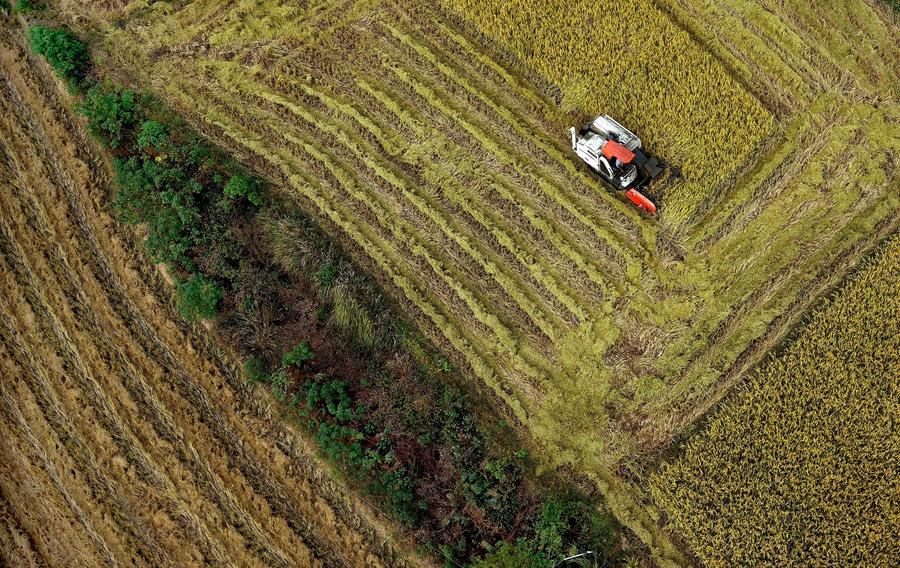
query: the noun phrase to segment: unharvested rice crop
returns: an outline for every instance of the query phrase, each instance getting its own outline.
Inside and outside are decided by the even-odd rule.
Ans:
[[[28,52],[23,36],[7,28],[0,30],[0,351],[0,566],[394,566],[404,561],[362,507],[335,482],[310,448],[248,389],[233,356],[177,316],[168,283],[135,249],[134,237],[115,223],[105,206],[109,184],[104,161],[69,110],[47,68]]]
[[[650,0],[620,3],[608,3],[585,0],[555,0],[537,3],[527,0],[444,0],[445,4],[559,89],[562,107],[586,119],[601,113],[610,114],[635,130],[650,148],[680,170],[684,178],[666,190],[661,217],[675,226],[684,223],[701,203],[715,197],[720,183],[751,154],[758,142],[770,132],[771,115],[709,54],[685,32],[672,23]]]
[[[672,527],[679,532],[707,566],[778,565],[896,566],[900,561],[900,481],[896,467],[900,462],[900,435],[895,427],[900,421],[900,237],[895,237],[834,298],[821,305],[787,350],[757,373],[725,402],[701,433],[690,439],[681,457],[663,467],[650,481],[651,493],[667,513]]]
[[[804,110],[820,93],[858,87],[894,101],[900,81],[896,64],[900,51],[895,17],[881,0],[864,0],[837,3],[826,0],[788,0],[783,2],[770,0],[739,1],[727,0],[658,0],[657,4],[728,68],[747,90],[753,93],[779,118]]]

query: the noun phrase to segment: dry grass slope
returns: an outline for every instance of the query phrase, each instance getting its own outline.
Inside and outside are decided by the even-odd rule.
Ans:
[[[108,186],[105,164],[82,134],[45,67],[26,51],[23,38],[6,29],[0,31],[0,216],[0,522],[0,565],[147,566],[392,566],[405,563],[363,511],[321,471],[314,453],[271,413],[267,403],[254,399],[231,358],[201,333],[185,325],[172,308],[169,288],[155,269],[134,253],[131,234],[121,233],[105,208]]]
[[[895,466],[900,462],[900,436],[895,427],[900,418],[900,237],[894,237],[832,300],[822,305],[786,351],[756,374],[723,405],[702,432],[689,441],[683,455],[663,468],[650,482],[652,494],[668,514],[670,522],[707,566],[760,565],[825,565],[888,566],[900,563],[900,538],[895,528],[900,524],[900,487]]]

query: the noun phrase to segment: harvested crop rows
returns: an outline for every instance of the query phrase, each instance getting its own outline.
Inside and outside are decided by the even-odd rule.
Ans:
[[[328,222],[341,229],[343,241],[366,256],[407,301],[413,313],[424,311],[426,325],[466,356],[468,363],[527,420],[522,401],[533,401],[547,388],[559,347],[576,338],[579,331],[606,317],[644,278],[643,267],[655,254],[636,213],[610,194],[601,191],[563,155],[564,147],[541,133],[554,127],[520,101],[549,108],[543,100],[487,57],[472,57],[472,44],[445,26],[439,35],[393,10],[385,10],[365,33],[345,25],[343,42],[359,46],[349,57],[353,67],[346,70],[321,60],[323,51],[305,57],[328,69],[328,83],[302,81],[310,66],[299,53],[265,64],[277,73],[254,72],[249,81],[240,59],[260,57],[257,50],[186,60],[175,50],[159,49],[160,67],[180,81],[169,92],[177,107],[191,113],[198,102],[219,138],[314,204]],[[194,3],[165,22],[167,26],[204,18]],[[212,37],[228,34],[214,29]],[[455,49],[462,57],[448,56]]]
[[[181,321],[168,301],[168,287],[154,267],[134,256],[130,235],[120,233],[103,206],[108,188],[104,165],[57,96],[56,84],[27,52],[20,37],[5,29],[0,37],[0,178],[5,189],[0,197],[0,361],[0,494],[3,502],[0,559],[6,565],[223,565],[290,566],[395,565],[403,562],[376,523],[322,472],[306,446],[270,412],[267,403],[253,399],[227,353]]]
[[[443,10],[417,2],[311,2],[302,6],[269,0],[200,0],[132,8],[75,8],[61,1],[75,29],[91,30],[117,69],[124,69],[137,84],[161,94],[200,130],[264,174],[303,204],[391,293],[426,333],[503,400],[552,464],[573,462],[603,488],[623,523],[646,528],[655,511],[642,515],[644,473],[674,438],[717,403],[873,245],[898,227],[898,124],[896,27],[865,0],[857,15],[823,1],[806,10],[799,0],[780,7],[770,3],[686,0],[639,3],[655,22],[630,12],[591,15],[598,22],[623,21],[624,35],[650,67],[628,68],[624,58],[595,58],[597,69],[553,65],[585,50],[582,32],[593,26],[553,28],[560,22],[492,2],[443,1]],[[683,171],[660,182],[661,220],[649,221],[587,174],[570,151],[566,128],[600,112],[621,113],[649,146]],[[615,95],[601,77],[607,70],[614,79],[635,81],[633,89]],[[700,73],[704,93],[678,83],[679,73]],[[815,31],[817,17],[834,23],[834,39]],[[855,42],[852,27],[863,18],[870,42]],[[545,7],[585,12],[576,1]]]

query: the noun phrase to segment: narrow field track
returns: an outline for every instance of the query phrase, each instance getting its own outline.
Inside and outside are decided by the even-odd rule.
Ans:
[[[0,35],[0,178],[5,189],[0,196],[0,453],[0,540],[3,565],[166,566],[391,566],[407,564],[382,522],[332,481],[309,446],[246,388],[231,356],[176,316],[161,274],[134,252],[134,236],[121,230],[104,207],[109,187],[105,163],[82,133],[45,66],[28,53],[21,37],[6,29]]]

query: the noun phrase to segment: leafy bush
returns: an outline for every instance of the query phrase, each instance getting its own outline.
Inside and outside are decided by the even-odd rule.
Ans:
[[[187,280],[179,283],[176,290],[177,300],[177,307],[182,316],[190,321],[213,318],[217,313],[219,303],[223,296],[223,292],[217,284],[200,274],[194,274]]]
[[[305,364],[315,358],[315,353],[310,347],[308,341],[304,340],[290,351],[284,354],[282,358],[282,364],[285,366],[294,366],[301,369]]]
[[[544,553],[547,558],[552,560],[561,558],[570,552],[570,547],[574,547],[576,553],[586,550],[604,550],[609,548],[615,535],[615,528],[611,519],[607,516],[601,514],[587,503],[573,499],[551,500],[544,504],[534,525],[536,547]]]
[[[245,374],[247,375],[249,383],[254,384],[260,382],[265,382],[269,378],[266,372],[266,366],[264,361],[258,357],[251,357],[245,362],[244,367]]]
[[[272,386],[272,391],[276,399],[282,402],[286,402],[289,388],[288,378],[285,372],[283,370],[272,374],[270,378]]]
[[[425,502],[415,498],[415,481],[404,468],[398,470],[383,472],[379,475],[374,487],[376,492],[385,495],[396,517],[403,523],[410,526],[415,524],[420,514],[427,506]]]
[[[472,568],[549,568],[554,565],[544,554],[537,550],[535,543],[530,539],[520,538],[513,543],[503,542],[490,553],[483,558],[472,563]]]
[[[533,525],[534,535],[530,538],[520,538],[513,543],[505,542],[500,543],[482,559],[472,564],[474,568],[503,567],[513,567],[548,568],[554,566],[565,556],[592,550],[600,559],[607,561],[612,559],[604,552],[610,550],[617,532],[611,518],[596,511],[590,504],[575,498],[564,498],[548,501],[543,505]]]
[[[223,190],[226,197],[230,199],[245,198],[252,204],[257,206],[262,205],[262,199],[259,192],[259,186],[257,181],[254,177],[239,175],[235,175],[228,181]]]
[[[18,0],[16,7],[16,11],[26,15],[30,14],[34,11],[40,7],[31,0]],[[9,3],[6,3],[7,8]],[[6,0],[3,1],[6,2]]]
[[[163,124],[154,120],[148,120],[141,123],[140,132],[137,137],[137,146],[143,149],[150,148],[156,150],[160,150],[167,140],[168,136],[168,128]]]
[[[311,384],[307,392],[306,404],[312,408],[323,406],[326,411],[339,423],[348,422],[356,418],[356,413],[353,407],[353,402],[347,392],[347,383],[339,380],[324,382],[316,381]]]
[[[315,435],[316,441],[327,457],[337,463],[347,466],[361,466],[364,460],[365,453],[360,443],[364,438],[364,434],[357,430],[343,425],[321,422]]]
[[[317,283],[320,289],[326,290],[332,287],[337,271],[336,267],[331,262],[327,262],[320,265],[317,271],[316,278]]]
[[[134,92],[105,84],[92,86],[86,93],[82,102],[76,106],[77,111],[88,118],[88,130],[108,147],[115,149],[121,148],[126,146],[138,119],[138,101]]]
[[[113,207],[119,214],[121,220],[131,223],[147,223],[148,234],[145,244],[153,259],[158,262],[175,262],[188,269],[192,269],[192,263],[187,253],[195,244],[199,234],[200,214],[196,201],[197,195],[203,190],[202,185],[179,168],[172,168],[158,162],[147,156],[134,156],[126,160],[115,159],[117,191],[113,201]]]
[[[69,30],[48,28],[40,25],[32,25],[28,31],[30,44],[33,51],[43,56],[54,69],[59,77],[67,81],[74,87],[79,85],[83,80],[90,65],[90,56],[86,45],[78,39],[76,35]]]

